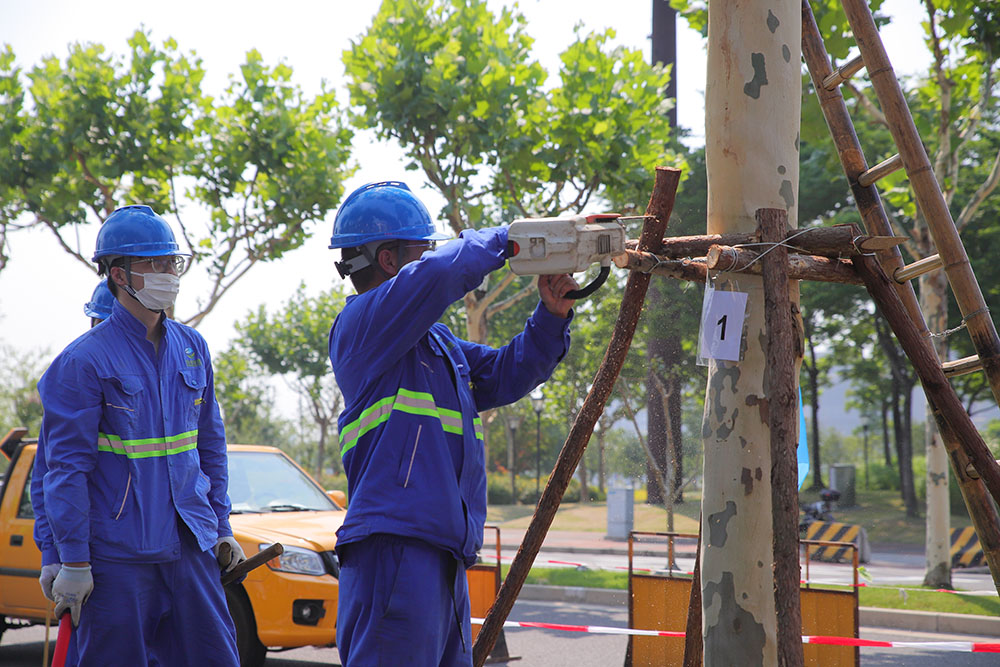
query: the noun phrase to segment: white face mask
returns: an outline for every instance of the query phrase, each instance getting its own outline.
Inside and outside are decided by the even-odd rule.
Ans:
[[[141,290],[136,290],[130,286],[124,286],[125,291],[132,295],[146,308],[152,311],[161,311],[173,306],[179,290],[180,277],[171,273],[138,273],[131,274],[143,276],[144,286]]]

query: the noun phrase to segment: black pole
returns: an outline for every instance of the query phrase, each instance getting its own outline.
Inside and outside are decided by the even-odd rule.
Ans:
[[[676,23],[676,10],[671,7],[669,0],[653,0],[652,11],[652,38],[651,59],[654,64],[659,63],[672,66],[671,74],[666,93],[666,97],[676,100],[677,96],[677,90]],[[671,127],[677,128],[677,114],[676,105],[668,112]]]

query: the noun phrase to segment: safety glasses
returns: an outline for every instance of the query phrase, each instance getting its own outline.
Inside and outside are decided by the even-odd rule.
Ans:
[[[172,269],[177,274],[182,274],[187,264],[187,258],[177,255],[173,256],[149,257],[136,259],[132,261],[132,265],[147,263],[150,264],[154,272],[159,273],[167,273]]]

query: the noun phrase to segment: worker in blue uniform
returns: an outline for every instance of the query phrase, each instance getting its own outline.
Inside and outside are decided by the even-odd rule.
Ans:
[[[55,602],[57,617],[68,611],[76,628],[76,652],[70,658],[79,665],[238,665],[234,628],[220,580],[219,553],[230,554],[221,565],[231,570],[244,556],[230,529],[225,434],[214,392],[214,376],[207,344],[197,332],[166,317],[163,311],[172,307],[185,261],[167,223],[146,206],[128,206],[114,210],[99,230],[94,258],[115,299],[109,317],[67,346],[50,365],[38,385],[44,410],[31,495],[42,494],[36,510],[36,540],[43,555],[43,590],[46,570],[56,573],[47,592]]]
[[[43,448],[40,444],[37,449],[30,492],[36,518],[34,532],[39,550],[49,552],[49,562],[42,565],[39,579],[42,590],[46,597],[52,601],[51,586],[61,566],[58,560],[44,510],[44,495],[41,482],[47,470]],[[96,286],[89,301],[84,304],[84,313],[89,317],[92,328],[109,317],[115,300],[105,280],[101,280]],[[69,656],[76,656],[75,636],[71,636],[70,641]]]
[[[85,304],[84,309],[85,314],[91,318],[91,327],[95,326],[110,316],[115,298],[112,294],[105,280],[101,280],[94,289],[91,299]]]
[[[500,350],[463,340],[438,321],[448,307],[481,284],[485,276],[506,263],[507,227],[463,231],[457,239],[435,250],[434,243],[449,237],[436,231],[425,207],[402,182],[388,181],[366,185],[353,192],[337,211],[330,248],[342,248],[341,275],[349,275],[357,291],[336,318],[330,334],[330,360],[346,405],[337,425],[351,501],[336,544],[341,566],[338,611],[338,648],[344,665],[472,665],[472,648],[466,568],[474,564],[482,543],[486,509],[486,481],[481,411],[514,402],[545,381],[568,350],[572,300],[562,297],[577,286],[570,275],[539,277],[540,302],[520,333]]]

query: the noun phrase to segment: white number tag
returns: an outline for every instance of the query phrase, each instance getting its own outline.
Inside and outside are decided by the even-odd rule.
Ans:
[[[734,361],[740,361],[740,351],[748,294],[741,292],[722,291],[706,286],[701,323],[701,332],[698,358]]]

